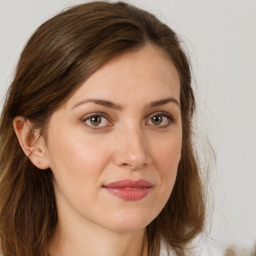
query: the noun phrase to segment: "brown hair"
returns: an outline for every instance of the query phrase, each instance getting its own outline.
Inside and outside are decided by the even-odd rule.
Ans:
[[[56,108],[65,102],[93,72],[110,59],[125,52],[139,48],[149,43],[154,45],[166,52],[173,62],[179,74],[181,83],[181,93],[180,97],[183,129],[182,157],[179,166],[176,183],[168,202],[158,217],[147,226],[149,250],[149,255],[155,256],[160,254],[160,244],[162,240],[180,255],[185,255],[185,246],[204,228],[205,208],[203,191],[198,168],[191,142],[191,123],[195,105],[194,95],[191,86],[191,73],[188,59],[181,46],[177,35],[166,25],[161,22],[153,15],[123,2],[113,3],[102,2],[98,1],[80,5],[64,11],[47,21],[37,29],[28,42],[21,55],[14,79],[8,91],[1,118],[0,132],[0,236],[3,254],[7,256],[46,256],[48,240],[54,230],[58,220],[53,186],[51,170],[38,170],[23,152],[15,135],[12,123],[15,116],[23,116],[34,124],[32,129],[40,128],[42,135],[47,125],[47,122]]]

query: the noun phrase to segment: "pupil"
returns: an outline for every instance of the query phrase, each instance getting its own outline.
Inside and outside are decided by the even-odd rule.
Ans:
[[[160,116],[154,116],[153,119],[153,123],[157,125],[161,124],[162,120],[162,117]]]
[[[91,119],[91,123],[96,126],[100,124],[101,120],[101,117],[97,116],[96,117],[92,117]]]

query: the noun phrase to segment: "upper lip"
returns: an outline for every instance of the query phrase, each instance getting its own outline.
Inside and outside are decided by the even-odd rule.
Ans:
[[[125,180],[120,180],[109,183],[103,186],[103,187],[110,188],[149,188],[153,186],[149,181],[142,179],[137,180],[123,179]]]

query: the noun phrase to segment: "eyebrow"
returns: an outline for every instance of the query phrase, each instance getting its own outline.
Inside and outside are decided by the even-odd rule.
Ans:
[[[117,110],[123,110],[123,108],[120,104],[114,103],[113,102],[101,99],[88,99],[80,101],[72,107],[72,110],[77,107],[83,104],[90,103],[92,103]],[[173,103],[180,107],[180,103],[179,102],[176,98],[172,97],[168,97],[170,98],[167,98],[151,102],[148,106],[145,107],[150,108],[164,105],[169,103]]]
[[[123,108],[120,104],[114,103],[106,100],[98,99],[85,99],[87,100],[83,100],[74,105],[72,108],[73,109],[83,104],[90,103],[92,103],[106,107],[111,108],[118,110],[122,110]]]
[[[159,100],[151,102],[148,107],[154,107],[164,105],[171,102],[171,103],[175,103],[177,106],[181,106],[180,105],[179,101],[175,98],[174,97],[170,97],[168,98]]]

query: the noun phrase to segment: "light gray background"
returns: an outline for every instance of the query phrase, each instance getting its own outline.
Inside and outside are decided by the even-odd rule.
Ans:
[[[247,247],[251,247],[256,240],[256,72],[255,68],[256,54],[256,0],[151,0],[134,0],[130,2],[154,13],[182,36],[192,60],[196,82],[195,85],[197,97],[199,101],[198,116],[198,135],[202,132],[209,138],[216,153],[217,160],[215,165],[212,165],[211,172],[213,187],[212,194],[215,198],[215,203],[210,234],[213,243],[219,248],[231,244]],[[57,12],[68,6],[84,2],[75,0],[0,0],[0,94],[1,106],[3,95],[12,79],[13,72],[20,53],[25,43],[38,26]]]

